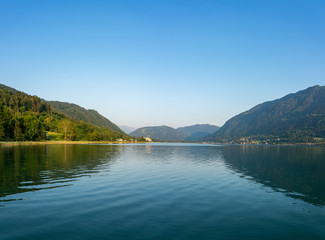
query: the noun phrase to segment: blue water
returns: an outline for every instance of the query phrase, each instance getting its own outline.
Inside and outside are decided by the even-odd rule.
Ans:
[[[321,147],[208,145],[196,144],[150,144],[146,145],[52,145],[0,147],[0,239],[168,239],[325,239],[325,149]]]

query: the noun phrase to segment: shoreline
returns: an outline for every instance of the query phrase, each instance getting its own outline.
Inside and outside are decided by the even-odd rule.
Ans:
[[[130,141],[66,141],[62,140],[64,141],[0,141],[0,147],[8,146],[31,145],[56,145],[54,144],[63,145],[74,145],[105,144],[113,145],[134,144],[142,144],[147,143],[149,142],[144,142],[136,141],[138,142]],[[243,144],[233,143],[231,144],[227,143],[205,142],[199,142],[202,144],[214,144],[229,145],[258,146],[258,145],[273,146],[320,146],[324,147],[325,145],[324,143],[298,143],[294,144],[290,143],[272,144]],[[183,143],[194,143],[192,142],[180,142]],[[170,143],[174,143],[176,142],[172,142]]]
[[[65,145],[75,145],[80,144],[78,145],[97,144],[130,144],[143,143],[147,143],[145,142],[141,142],[125,141],[121,142],[117,141],[111,141],[113,142],[107,141],[20,141],[7,141],[9,142],[4,141],[0,141],[0,147],[3,146],[9,146],[28,145],[52,145],[56,144]]]

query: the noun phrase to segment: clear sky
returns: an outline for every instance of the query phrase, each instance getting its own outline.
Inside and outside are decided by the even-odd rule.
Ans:
[[[56,100],[75,103],[89,109],[95,109],[116,124],[137,127],[163,125],[178,127],[201,123],[208,123],[222,126],[226,120],[262,102],[269,101],[314,85],[325,85],[325,0],[297,0],[219,0],[147,0],[113,1],[31,0],[0,0],[0,82],[30,94],[49,100]]]

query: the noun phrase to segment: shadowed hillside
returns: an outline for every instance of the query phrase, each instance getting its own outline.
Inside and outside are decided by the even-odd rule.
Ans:
[[[208,124],[196,124],[196,125],[184,127],[177,128],[177,130],[181,132],[188,137],[185,138],[186,141],[198,141],[207,136],[218,131],[220,127]]]
[[[234,140],[245,137],[254,137],[257,139],[273,138],[279,141],[290,142],[310,142],[321,141],[322,138],[325,138],[325,87],[318,86],[314,86],[298,92],[273,101],[266,102],[258,105],[253,108],[234,117],[227,121],[224,126],[219,129],[219,131],[207,137],[206,140],[217,141],[230,140]]]

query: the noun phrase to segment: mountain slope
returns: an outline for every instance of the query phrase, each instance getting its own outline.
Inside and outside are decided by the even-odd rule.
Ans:
[[[183,141],[186,137],[185,135],[173,128],[166,126],[155,126],[153,127],[146,127],[140,128],[130,133],[130,136],[141,137],[150,137],[151,139],[155,139],[163,141]]]
[[[314,86],[293,94],[290,94],[280,99],[263,103],[256,106],[251,109],[236,116],[227,121],[217,132],[207,137],[206,140],[214,140],[218,141],[226,139],[234,139],[242,137],[257,136],[269,136],[285,138],[290,142],[308,142],[313,141],[314,138],[325,138],[325,87]]]
[[[64,114],[71,118],[75,120],[88,122],[97,126],[102,127],[108,128],[114,131],[118,132],[123,133],[123,132],[119,127],[103,116],[98,113],[97,111],[93,110],[88,110],[75,104],[63,102],[55,101],[45,101],[49,104],[52,105],[54,111],[58,112],[59,113]]]
[[[177,130],[187,136],[185,139],[187,141],[198,141],[203,138],[219,130],[220,127],[208,124],[197,124],[195,125],[177,128]]]
[[[36,96],[32,96],[1,84],[0,85],[0,140],[13,141],[11,140],[20,141],[58,140],[83,140],[98,141],[100,140],[113,141],[120,138],[129,139],[124,133],[115,131],[110,128],[102,126],[98,126],[85,121],[78,120],[65,114],[60,113],[55,110],[52,105]]]
[[[13,93],[17,93],[18,91],[15,89],[10,87],[3,84],[0,84],[0,89],[7,90]]]
[[[53,107],[53,111],[63,114],[70,118],[74,120],[81,121],[81,120],[92,124],[99,127],[103,127],[111,129],[112,131],[116,131],[122,133],[124,133],[117,125],[111,122],[111,121],[100,114],[95,110],[88,110],[78,105],[70,103],[55,101],[50,101],[42,100],[46,103],[52,106]],[[7,90],[15,94],[20,91],[2,84],[0,84],[0,89]]]

